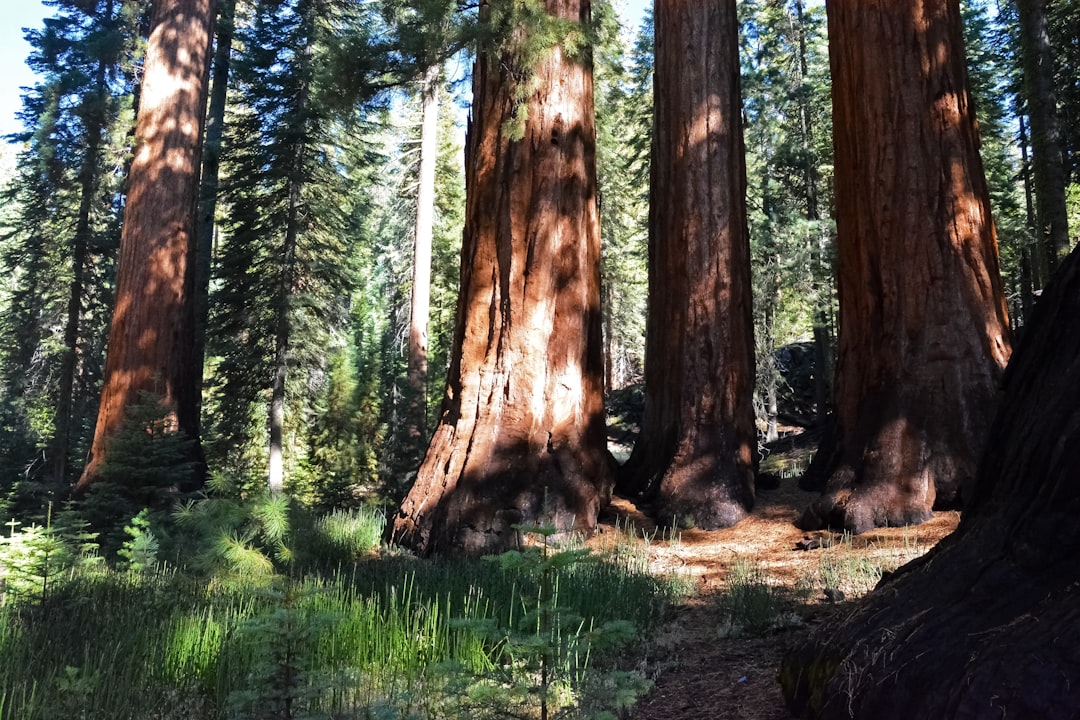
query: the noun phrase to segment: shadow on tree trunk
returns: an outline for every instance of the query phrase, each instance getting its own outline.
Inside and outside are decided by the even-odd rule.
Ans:
[[[1026,334],[1005,374],[1003,399],[977,474],[974,496],[958,530],[927,555],[889,576],[851,615],[820,627],[783,660],[780,679],[789,709],[806,718],[1039,718],[1074,718],[1080,715],[1080,524],[1076,521],[1080,504],[1080,252],[1074,250],[1040,300]]]

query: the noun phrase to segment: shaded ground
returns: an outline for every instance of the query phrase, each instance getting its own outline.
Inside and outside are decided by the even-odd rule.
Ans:
[[[656,682],[653,690],[634,707],[629,716],[634,720],[664,720],[714,718],[729,720],[778,720],[791,717],[784,707],[776,677],[780,661],[787,647],[806,634],[812,626],[833,613],[843,612],[850,601],[870,591],[881,575],[923,553],[956,528],[958,513],[936,513],[932,521],[916,527],[877,530],[854,538],[830,533],[804,533],[792,524],[815,495],[799,490],[796,483],[814,439],[804,437],[783,442],[761,466],[780,476],[777,488],[760,491],[753,514],[734,528],[716,531],[684,530],[675,533],[658,529],[634,504],[618,497],[602,521],[604,531],[591,542],[600,545],[622,541],[631,533],[642,539],[653,570],[677,574],[695,585],[697,594],[674,610],[672,619],[648,641],[648,662],[644,670]],[[745,569],[749,565],[760,570],[761,576],[783,599],[785,611],[768,630],[749,632],[731,623],[723,601],[736,566]],[[799,543],[812,549],[797,549]]]

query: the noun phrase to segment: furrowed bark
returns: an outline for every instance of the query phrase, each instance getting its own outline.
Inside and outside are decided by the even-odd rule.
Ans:
[[[860,533],[874,527],[913,524],[929,519],[933,507],[957,507],[968,495],[997,401],[997,386],[1011,350],[1011,337],[998,266],[997,247],[978,144],[974,114],[968,98],[958,0],[933,0],[914,6],[877,0],[832,0],[827,4],[833,86],[838,248],[839,337],[835,434],[819,453],[810,471],[825,478],[825,493],[802,517],[804,528],[830,526]]]
[[[650,283],[646,356],[646,404],[641,433],[621,476],[621,490],[655,498],[657,519],[705,528],[728,527],[742,519],[753,504],[756,436],[752,404],[754,366],[748,231],[745,216],[746,183],[741,120],[736,9],[734,1],[700,3],[687,0],[658,0],[656,7],[655,121],[650,204]]]
[[[467,195],[460,293],[448,386],[439,421],[414,484],[392,525],[394,540],[420,552],[490,552],[515,545],[521,539],[514,525],[546,524],[562,532],[593,530],[600,507],[608,500],[613,479],[604,431],[599,279],[600,261],[591,62],[585,57],[571,58],[558,46],[527,73],[535,84],[523,100],[515,98],[514,59],[483,50],[474,69],[474,103],[466,156]],[[582,24],[589,19],[589,0],[546,0],[544,6],[550,16]],[[525,104],[524,130],[515,118],[519,101]]]
[[[141,401],[147,391],[159,398],[172,424],[196,442],[199,436],[197,379],[193,358],[193,300],[196,211],[201,147],[214,10],[214,0],[162,0],[156,5],[145,61],[136,128],[137,146],[130,173],[116,284],[116,303],[110,331],[103,390],[90,458],[76,488],[84,492],[94,480],[106,454],[108,440],[122,427],[127,408]]]

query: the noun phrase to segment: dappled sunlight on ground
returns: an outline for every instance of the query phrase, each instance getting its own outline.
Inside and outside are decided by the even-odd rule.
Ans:
[[[857,536],[826,532],[804,533],[793,524],[816,494],[798,490],[796,477],[787,477],[775,489],[760,491],[753,513],[735,527],[716,531],[660,529],[631,501],[617,497],[601,519],[600,532],[587,543],[598,550],[633,543],[637,552],[645,553],[654,572],[677,574],[696,588],[697,593],[674,609],[670,621],[650,640],[650,661],[643,669],[657,683],[651,693],[639,702],[629,716],[637,720],[662,720],[714,718],[753,720],[788,718],[775,677],[785,649],[825,617],[842,609],[872,589],[883,571],[887,573],[927,551],[957,527],[959,512],[935,513],[933,520],[915,527],[880,529]],[[792,611],[776,629],[755,637],[733,637],[723,618],[720,604],[735,562],[757,566],[764,580],[789,601]]]

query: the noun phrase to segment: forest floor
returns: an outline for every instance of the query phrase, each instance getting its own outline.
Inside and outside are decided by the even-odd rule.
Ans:
[[[797,488],[797,474],[812,448],[812,439],[795,436],[780,444],[761,465],[782,476],[778,487],[760,491],[752,514],[733,528],[717,531],[683,530],[676,533],[660,530],[632,502],[617,498],[602,520],[602,531],[591,543],[623,542],[631,534],[641,542],[655,572],[676,574],[693,584],[697,591],[674,608],[667,622],[648,639],[648,659],[642,669],[655,683],[650,693],[641,699],[628,715],[633,720],[698,720],[705,717],[726,720],[780,720],[792,717],[785,708],[776,676],[785,651],[826,618],[847,612],[853,602],[873,588],[883,571],[890,571],[922,554],[955,529],[960,515],[955,512],[935,513],[933,520],[916,527],[882,529],[855,537],[825,532],[805,533],[793,524],[815,495]],[[765,631],[747,632],[731,623],[725,599],[740,570],[744,576],[748,565],[760,571],[760,580],[772,587],[783,600],[784,610]],[[834,602],[825,597],[826,588],[834,598],[843,597]],[[798,549],[799,542],[813,549]]]

